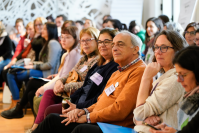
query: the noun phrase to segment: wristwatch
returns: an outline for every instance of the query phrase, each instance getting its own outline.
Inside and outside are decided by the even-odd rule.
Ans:
[[[90,117],[90,113],[89,112],[86,116],[87,120],[87,123],[91,123]]]

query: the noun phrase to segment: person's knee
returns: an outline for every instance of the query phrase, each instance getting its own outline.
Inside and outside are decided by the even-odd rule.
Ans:
[[[52,113],[48,115],[44,120],[50,122],[56,122],[60,116],[59,115],[55,113]]]

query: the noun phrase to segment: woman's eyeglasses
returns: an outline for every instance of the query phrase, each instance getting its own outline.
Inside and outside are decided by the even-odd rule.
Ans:
[[[188,75],[190,72],[188,72],[184,74],[182,74],[175,72],[174,74],[178,77],[180,77],[178,78],[182,81],[184,81],[184,77]]]
[[[83,42],[88,43],[95,39],[96,38],[89,38],[91,39],[81,40],[79,41],[81,45],[82,44],[85,43]]]
[[[112,40],[106,39],[104,41],[98,40],[98,42],[97,40],[98,46],[106,46],[111,44],[112,42]]]
[[[193,36],[197,33],[194,31],[190,31],[192,32],[187,31],[183,32],[186,34],[184,35],[189,34],[192,36]]]
[[[162,53],[163,53],[167,52],[168,48],[170,48],[174,49],[174,47],[166,46],[153,46],[154,53],[155,52],[159,51],[158,50],[159,48]]]

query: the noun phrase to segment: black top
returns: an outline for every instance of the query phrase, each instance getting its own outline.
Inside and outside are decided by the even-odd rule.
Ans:
[[[44,39],[40,36],[39,35],[36,39],[35,37],[31,43],[31,46],[32,48],[35,52],[35,61],[39,61],[39,54],[42,48]],[[22,52],[16,57],[17,59],[18,60],[22,58],[22,55],[26,49],[26,47],[23,51],[22,49]]]
[[[187,125],[184,127],[183,127],[181,131],[178,131],[178,133],[199,133],[199,112],[190,120],[192,121],[189,121]]]
[[[118,64],[113,61],[110,62],[105,65],[99,66],[98,67],[97,63],[89,70],[86,76],[83,86],[76,91],[75,92],[75,93],[71,95],[71,99],[72,103],[76,104],[76,107],[81,109],[82,108],[86,108],[97,102],[97,99],[100,94],[101,94],[105,87],[107,83],[107,82],[112,74],[112,73],[116,71],[117,69]],[[99,86],[95,83],[89,78],[96,72],[102,76],[103,78],[102,82],[99,85]]]
[[[6,36],[5,37],[3,42],[0,46],[0,58],[2,56],[4,60],[11,58],[12,58],[12,51],[13,49],[12,42],[8,35]]]

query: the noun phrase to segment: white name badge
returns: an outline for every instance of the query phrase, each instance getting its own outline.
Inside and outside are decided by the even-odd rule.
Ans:
[[[87,65],[86,65],[79,70],[82,72],[83,72],[87,69]]]
[[[103,78],[101,75],[96,72],[97,73],[94,73],[90,78],[98,87],[101,82],[102,82]]]
[[[115,88],[113,84],[105,90],[106,95],[108,96],[115,91]]]

